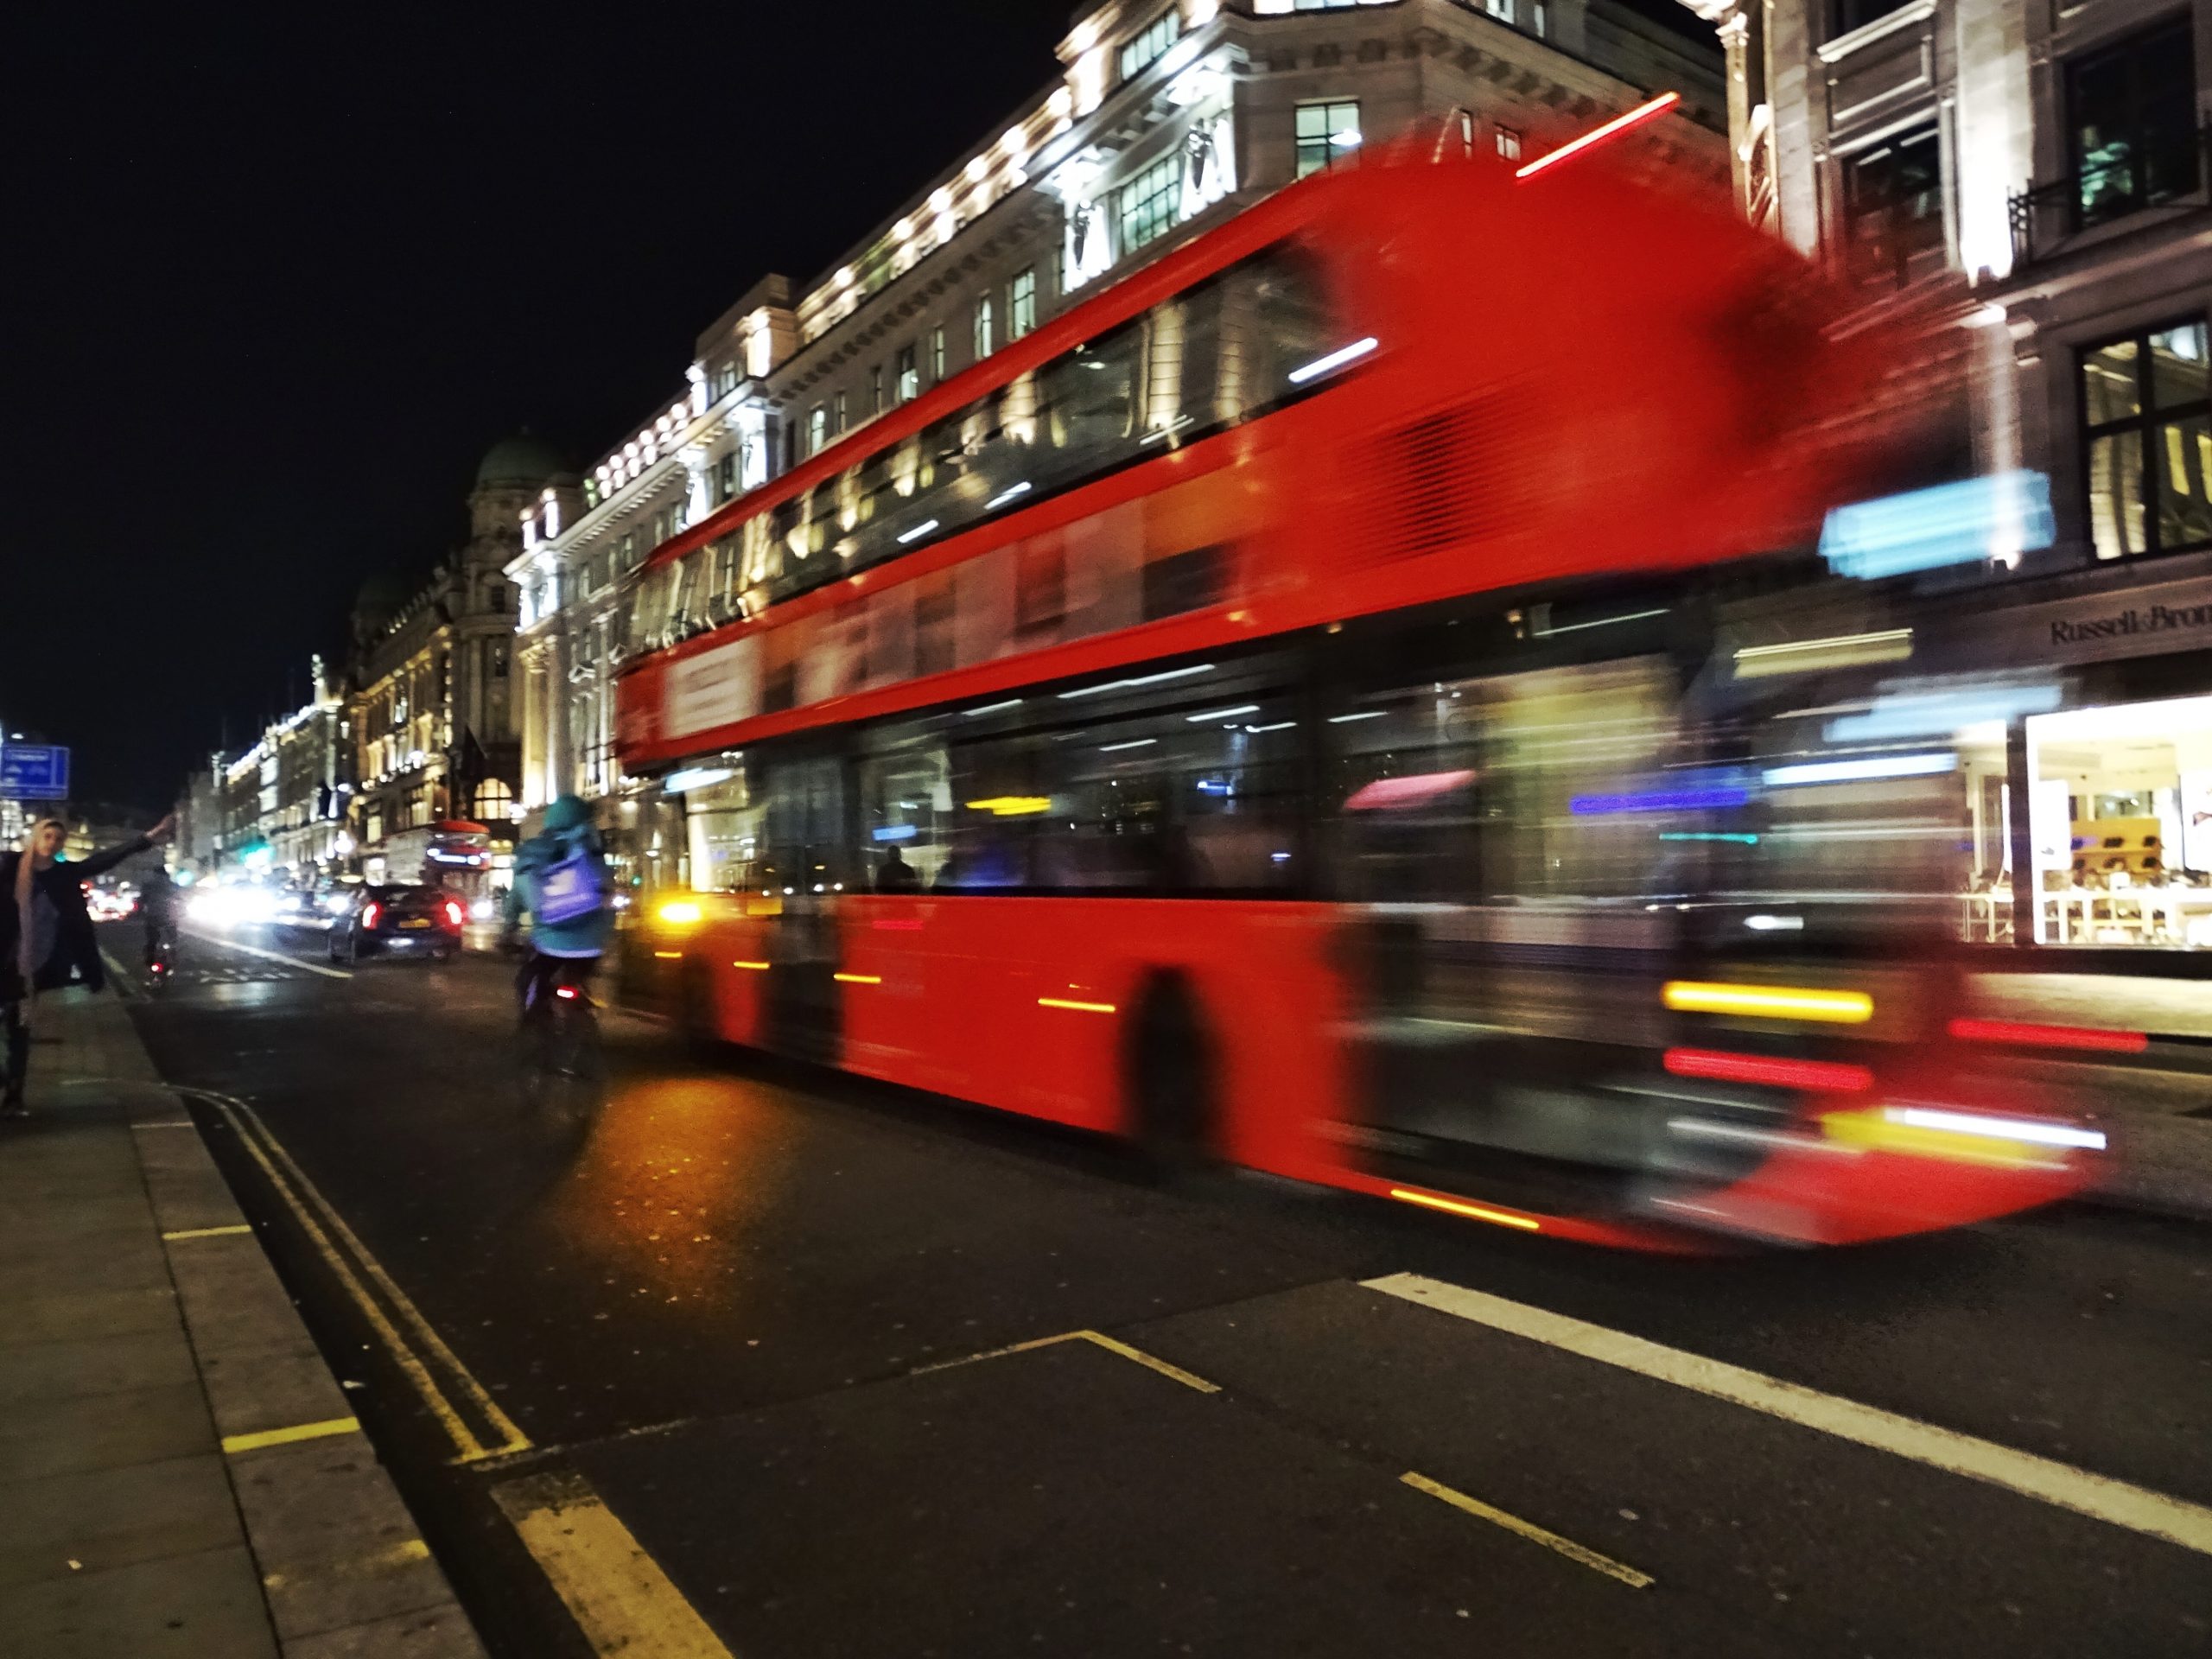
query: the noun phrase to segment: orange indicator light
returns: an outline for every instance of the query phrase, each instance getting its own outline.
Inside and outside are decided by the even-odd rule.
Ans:
[[[1527,1231],[1540,1231],[1541,1224],[1535,1218],[1411,1190],[1392,1187],[1389,1195],[1395,1199],[1465,1217]]]
[[[880,976],[865,975],[842,972],[833,973],[833,979],[839,982],[868,985],[880,985],[883,982]]]
[[[1037,1000],[1039,1007],[1053,1009],[1110,1014],[1118,1011],[1116,1004],[1047,997],[1041,997]]]
[[[772,964],[766,961],[734,960],[731,965],[736,969],[752,971],[767,971]]]
[[[1872,998],[1859,992],[1750,984],[1671,982],[1663,987],[1663,1004],[1672,1010],[1841,1024],[1861,1024],[1872,1018]]]

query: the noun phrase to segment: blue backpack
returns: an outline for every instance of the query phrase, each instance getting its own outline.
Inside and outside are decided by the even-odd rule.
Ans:
[[[560,925],[585,918],[603,907],[607,885],[603,861],[581,836],[562,858],[538,873],[535,918],[542,925]]]

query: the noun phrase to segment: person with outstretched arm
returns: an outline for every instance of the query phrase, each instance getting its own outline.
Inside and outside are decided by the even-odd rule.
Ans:
[[[83,887],[120,862],[167,840],[174,827],[174,816],[165,817],[146,835],[76,861],[60,857],[67,828],[60,818],[42,818],[31,829],[22,850],[0,855],[0,1026],[5,1032],[5,1080],[0,1086],[0,1116],[28,1116],[26,1096],[30,1025],[37,995],[79,980],[96,991],[105,984],[104,969]]]

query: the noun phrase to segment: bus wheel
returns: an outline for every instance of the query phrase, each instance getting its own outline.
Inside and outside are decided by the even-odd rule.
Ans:
[[[1166,972],[1156,976],[1146,985],[1128,1033],[1126,1067],[1131,1129],[1148,1154],[1166,1171],[1187,1170],[1211,1161],[1218,1155],[1217,1052],[1193,991],[1182,973]]]

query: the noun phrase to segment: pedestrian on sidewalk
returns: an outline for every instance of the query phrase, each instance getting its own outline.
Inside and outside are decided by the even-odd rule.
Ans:
[[[60,859],[67,827],[59,818],[43,818],[32,828],[22,851],[0,855],[0,1025],[5,1033],[5,1076],[0,1086],[0,1116],[28,1116],[25,1096],[32,1013],[38,993],[63,987],[75,976],[97,991],[105,978],[82,886],[118,864],[166,840],[175,825],[172,814],[140,837],[76,861]]]

